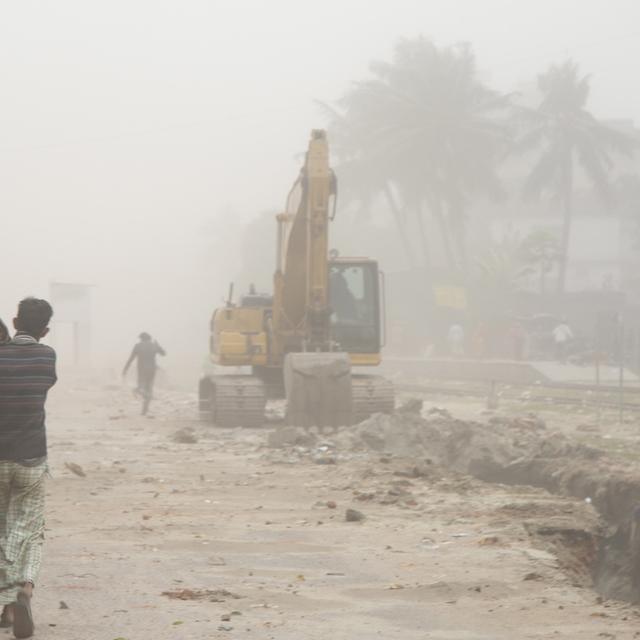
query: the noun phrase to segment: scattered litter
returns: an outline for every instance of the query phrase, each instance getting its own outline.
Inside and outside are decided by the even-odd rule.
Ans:
[[[300,427],[286,426],[281,426],[270,432],[267,437],[267,445],[271,448],[281,448],[289,446],[300,446],[310,448],[316,445],[317,439],[314,434]]]
[[[523,581],[538,581],[543,579],[543,578],[539,573],[533,572],[529,572],[523,577]]]
[[[191,589],[185,588],[185,589],[169,591],[165,591],[160,594],[171,599],[182,600],[205,600],[211,602],[224,602],[228,599],[239,599],[242,597],[225,589],[218,589],[214,590],[206,589]]]
[[[76,475],[80,477],[86,477],[86,473],[81,466],[75,463],[71,462],[65,462],[63,466]]]
[[[176,431],[173,435],[173,441],[177,443],[188,444],[194,444],[198,442],[198,439],[193,429],[188,427]]]
[[[337,461],[336,457],[332,456],[319,456],[313,458],[314,463],[321,465],[334,465],[338,462]]]
[[[361,512],[352,508],[348,508],[345,513],[345,520],[348,522],[356,522],[365,520],[366,516]]]

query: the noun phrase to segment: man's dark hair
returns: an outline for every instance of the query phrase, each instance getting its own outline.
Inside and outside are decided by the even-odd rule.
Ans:
[[[40,336],[44,330],[48,325],[53,313],[51,305],[45,300],[32,297],[28,297],[19,302],[17,318],[19,330],[36,337]]]

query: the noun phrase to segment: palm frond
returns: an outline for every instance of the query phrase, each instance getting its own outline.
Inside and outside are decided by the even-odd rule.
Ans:
[[[600,197],[610,201],[609,171],[613,165],[612,153],[630,155],[640,146],[640,138],[614,128],[597,120],[586,108],[590,85],[590,76],[580,76],[578,65],[568,60],[559,65],[553,65],[537,79],[543,96],[539,106],[534,110],[523,108],[518,109],[518,117],[524,125],[524,131],[514,145],[514,152],[521,153],[539,150],[539,156],[523,186],[523,195],[527,198],[537,198],[545,192],[557,195],[571,191],[571,169],[575,156]]]

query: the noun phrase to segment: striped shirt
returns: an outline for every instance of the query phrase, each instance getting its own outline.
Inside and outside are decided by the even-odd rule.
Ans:
[[[54,385],[57,379],[55,370],[56,354],[51,347],[39,343],[31,336],[24,334],[17,334],[15,338],[7,344],[0,346],[0,460],[11,460],[16,461],[46,456],[45,405],[48,390]]]

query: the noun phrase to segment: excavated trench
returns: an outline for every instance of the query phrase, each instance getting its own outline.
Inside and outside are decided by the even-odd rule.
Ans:
[[[613,460],[604,452],[572,441],[559,433],[550,433],[542,421],[532,415],[519,418],[493,417],[486,423],[456,420],[445,411],[437,410],[425,417],[420,414],[422,403],[418,401],[410,404],[393,415],[375,415],[357,426],[337,434],[338,448],[382,451],[415,457],[427,457],[441,465],[472,476],[484,482],[538,487],[558,496],[574,498],[591,504],[600,516],[596,527],[582,527],[579,519],[552,518],[542,524],[539,520],[527,523],[526,509],[520,514],[530,535],[554,548],[562,565],[578,580],[586,578],[601,596],[632,602],[640,602],[640,474],[630,466]]]
[[[514,485],[527,485],[542,488],[553,494],[575,498],[591,503],[602,519],[603,525],[597,532],[568,526],[536,526],[535,530],[529,529],[530,535],[545,538],[557,547],[566,563],[569,555],[569,569],[575,571],[581,562],[588,569],[595,590],[604,597],[634,602],[640,602],[640,550],[633,525],[640,505],[640,476],[613,463],[602,451],[571,442],[559,433],[547,436],[527,438],[529,446],[524,454],[513,459],[493,458],[490,449],[484,449],[484,456],[471,458],[466,472],[483,481]],[[475,447],[473,431],[478,430],[478,424],[467,424],[454,426],[450,434],[455,443],[453,448],[459,452],[467,447]]]

